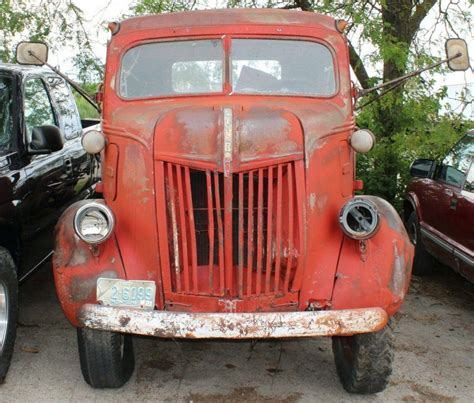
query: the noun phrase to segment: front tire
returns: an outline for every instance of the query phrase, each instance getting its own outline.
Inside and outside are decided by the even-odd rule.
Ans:
[[[370,394],[383,391],[386,387],[392,371],[393,351],[393,332],[389,322],[386,327],[378,332],[341,337],[333,337],[332,340],[333,351],[338,375],[345,390],[351,393],[364,394]]]
[[[77,328],[79,354],[82,373],[85,380],[92,388],[121,388],[130,378],[134,369],[134,356],[132,339],[130,335],[124,335],[119,333],[82,328]]]
[[[411,241],[415,247],[415,254],[413,264],[413,274],[419,276],[427,276],[432,274],[434,265],[434,259],[425,248],[421,239],[421,234],[419,222],[417,217],[416,212],[413,211],[410,215],[407,221],[406,226],[407,232]]]
[[[16,331],[18,314],[18,285],[16,269],[12,258],[8,251],[4,248],[0,248],[0,383],[3,383],[9,368],[13,352],[16,335]]]

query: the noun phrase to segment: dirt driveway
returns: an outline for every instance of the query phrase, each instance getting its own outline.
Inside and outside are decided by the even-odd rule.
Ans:
[[[381,402],[394,401],[417,402],[434,401],[449,402],[474,400],[474,287],[458,276],[445,269],[430,278],[414,279],[408,299],[397,319],[395,363],[390,385],[385,392],[368,398],[347,395],[337,380],[329,339],[260,342],[182,341],[170,341],[147,338],[135,338],[136,370],[130,382],[120,390],[93,390],[83,381],[79,366],[75,331],[64,318],[57,302],[50,272],[47,268],[35,276],[21,288],[21,313],[15,352],[9,375],[5,384],[0,386],[0,401],[123,401],[152,400],[208,402],[257,401],[315,402],[368,401]]]

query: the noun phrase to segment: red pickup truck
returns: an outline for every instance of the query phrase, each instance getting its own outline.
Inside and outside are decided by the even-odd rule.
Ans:
[[[405,203],[405,219],[409,236],[415,245],[414,274],[421,275],[429,274],[433,269],[433,256],[443,263],[449,266],[474,283],[474,169],[474,130],[470,130],[459,142],[457,142],[441,163],[426,159],[415,160],[409,171],[415,178],[408,187]]]

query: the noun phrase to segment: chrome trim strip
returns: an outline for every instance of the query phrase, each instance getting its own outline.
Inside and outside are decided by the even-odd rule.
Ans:
[[[428,230],[424,228],[420,228],[422,235],[426,237],[435,243],[449,252],[453,253],[454,256],[469,265],[474,267],[474,259],[472,259],[464,253],[450,244],[432,233]]]
[[[233,112],[231,108],[223,108],[224,124],[224,139],[223,160],[224,176],[229,177],[231,172],[231,168],[233,155]]]

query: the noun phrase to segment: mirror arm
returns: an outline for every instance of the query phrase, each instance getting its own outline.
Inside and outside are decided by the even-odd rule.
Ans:
[[[419,75],[425,71],[435,68],[442,64],[462,56],[460,52],[452,56],[444,59],[440,61],[428,66],[414,71],[405,75],[378,85],[374,87],[367,89],[362,89],[357,95],[357,99],[379,89],[383,88],[390,85],[397,84],[400,82]]]
[[[57,69],[45,61],[42,60],[36,56],[34,52],[30,51],[27,53],[42,63],[47,66],[62,78],[68,82],[88,103],[96,109],[99,114],[101,113],[100,107],[96,104],[90,96],[77,84],[62,73]]]
[[[403,79],[405,80],[401,80],[379,94],[378,94],[374,97],[368,101],[362,104],[355,107],[355,111],[363,108],[376,101],[382,97],[389,92],[397,88],[403,84],[407,79]]]

